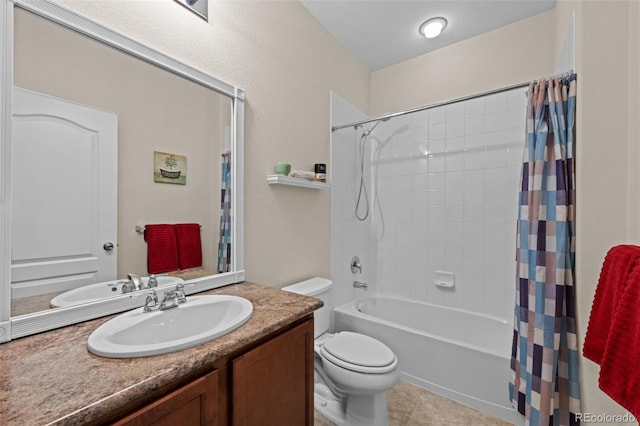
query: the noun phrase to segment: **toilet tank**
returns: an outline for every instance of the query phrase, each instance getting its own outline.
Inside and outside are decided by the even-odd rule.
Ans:
[[[333,309],[332,290],[332,281],[324,278],[316,277],[314,278],[287,286],[281,289],[290,292],[318,298],[323,301],[324,306],[314,312],[314,338],[319,336],[329,330],[331,321],[331,314]]]

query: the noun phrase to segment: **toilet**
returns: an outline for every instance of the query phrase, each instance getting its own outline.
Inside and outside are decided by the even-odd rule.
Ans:
[[[332,296],[333,281],[323,278],[314,278],[282,288],[282,290],[319,298],[325,305],[314,313],[314,361],[315,373],[314,396],[314,408],[323,416],[337,425],[355,426],[384,426],[389,424],[386,397],[386,391],[395,385],[399,378],[397,358],[391,349],[377,339],[359,333],[344,331],[337,333],[329,333],[333,305]]]

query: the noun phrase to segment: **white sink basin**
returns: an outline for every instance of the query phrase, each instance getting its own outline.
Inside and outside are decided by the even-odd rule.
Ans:
[[[100,356],[112,358],[129,358],[149,356],[174,352],[199,345],[231,332],[249,320],[253,312],[253,304],[248,300],[237,296],[215,295],[189,296],[187,302],[171,309],[145,312],[140,308],[122,314],[110,320],[99,327],[89,336],[87,346],[89,351]]]
[[[54,297],[50,302],[52,308],[76,305],[103,299],[115,296],[122,295],[122,285],[127,280],[116,280],[86,285],[60,294]],[[172,286],[185,281],[180,278],[169,276],[157,276],[158,287]],[[145,286],[146,286],[150,277],[141,277]],[[129,294],[136,294],[137,292],[126,293]],[[141,291],[148,291],[146,290],[138,290]]]

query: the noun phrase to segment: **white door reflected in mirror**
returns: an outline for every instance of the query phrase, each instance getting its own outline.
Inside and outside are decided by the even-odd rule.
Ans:
[[[13,299],[69,290],[86,284],[117,279],[117,257],[115,250],[104,250],[104,241],[117,241],[117,174],[118,118],[115,114],[20,88],[14,88],[12,166],[12,243],[11,276]]]

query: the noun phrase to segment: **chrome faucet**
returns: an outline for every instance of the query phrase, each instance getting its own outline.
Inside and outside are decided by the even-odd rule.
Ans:
[[[127,273],[128,281],[124,284],[122,289],[123,293],[125,293],[143,289],[145,288],[144,284],[140,276],[134,273]]]
[[[176,307],[180,304],[187,302],[186,296],[184,290],[184,284],[179,282],[174,290],[166,291],[163,296],[162,300],[159,305],[159,309],[162,310],[170,309]]]
[[[367,290],[368,286],[367,283],[358,281],[354,281],[353,286],[354,288],[358,288],[362,289]]]
[[[142,282],[140,278],[137,274],[132,273],[128,273],[130,274],[127,274],[128,280],[125,280],[122,285],[122,292],[123,294],[132,292],[136,291],[140,289],[140,283]]]

